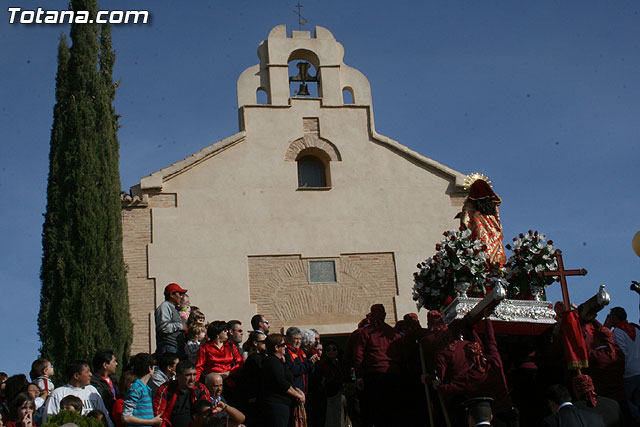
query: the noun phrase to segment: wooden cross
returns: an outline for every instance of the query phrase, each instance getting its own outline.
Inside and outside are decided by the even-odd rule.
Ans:
[[[565,308],[567,311],[571,309],[568,290],[567,285],[566,276],[576,276],[578,275],[583,276],[587,274],[587,270],[583,269],[579,269],[565,270],[564,267],[562,257],[562,251],[558,249],[555,252],[558,269],[553,271],[541,272],[538,274],[542,277],[558,277],[560,278],[562,294],[563,294],[563,301]]]

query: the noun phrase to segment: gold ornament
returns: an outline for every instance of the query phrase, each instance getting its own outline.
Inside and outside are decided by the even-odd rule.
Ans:
[[[480,179],[485,181],[490,187],[494,187],[491,185],[491,181],[488,177],[483,174],[476,172],[465,177],[464,186],[464,190],[469,190],[472,184],[476,181]]]
[[[640,231],[638,231],[635,235],[632,240],[632,246],[634,251],[636,255],[640,257]]]

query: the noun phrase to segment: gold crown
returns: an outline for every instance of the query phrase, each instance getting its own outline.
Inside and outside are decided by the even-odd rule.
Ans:
[[[466,176],[465,179],[464,184],[464,188],[465,190],[469,190],[472,184],[476,181],[480,179],[485,181],[490,187],[494,187],[491,185],[491,181],[488,177],[483,174],[477,172]]]

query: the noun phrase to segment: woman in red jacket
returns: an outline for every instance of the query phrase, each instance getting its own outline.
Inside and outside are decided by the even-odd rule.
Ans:
[[[196,365],[197,367],[197,377],[202,379],[210,372],[220,373],[224,376],[228,376],[236,372],[242,367],[243,361],[242,357],[237,350],[233,348],[228,340],[227,325],[225,321],[214,321],[207,327],[207,334],[210,340],[201,346],[198,352]]]

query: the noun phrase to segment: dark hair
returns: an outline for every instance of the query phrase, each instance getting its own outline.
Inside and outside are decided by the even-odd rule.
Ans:
[[[550,386],[547,390],[547,396],[548,400],[549,400],[557,405],[561,405],[563,403],[571,401],[571,396],[568,390],[564,385],[560,384],[555,384]]]
[[[242,347],[245,351],[252,353],[256,348],[255,343],[257,343],[259,335],[260,336],[264,336],[264,333],[263,333],[259,331],[252,331],[251,333],[250,331],[248,338],[245,342]]]
[[[81,412],[83,408],[83,404],[82,400],[78,397],[74,395],[66,395],[60,402],[60,409],[64,406],[70,406],[74,408],[77,412]]]
[[[324,347],[323,357],[325,358],[329,357],[327,355],[328,347],[331,346],[335,347],[337,351],[337,356],[339,361],[340,359],[340,348],[337,343],[336,341],[330,340],[323,343],[323,349]]]
[[[610,314],[623,321],[627,320],[627,314],[624,308],[620,307],[615,307],[610,310]]]
[[[35,415],[35,402],[27,392],[21,392],[15,396],[15,397],[11,402],[11,411],[10,416],[11,420],[16,421],[23,421],[18,419],[17,412],[22,406],[25,402],[29,402]]]
[[[102,350],[99,350],[94,356],[92,360],[92,366],[95,373],[103,369],[103,364],[105,363],[109,364],[114,356],[114,352],[111,350],[106,349]]]
[[[178,354],[173,352],[167,352],[160,354],[160,355],[157,359],[158,367],[159,365],[160,370],[164,372],[166,370],[168,366],[173,365],[174,361],[179,358]]]
[[[101,421],[104,427],[108,427],[108,425],[105,414],[102,411],[95,409],[86,414],[86,417],[93,418],[94,418]]]
[[[270,354],[274,354],[276,350],[276,345],[281,344],[279,343],[284,342],[284,337],[282,334],[276,333],[277,334],[272,334],[268,335],[265,344],[266,344],[267,352]]]
[[[190,413],[192,418],[196,416],[197,415],[204,416],[203,412],[207,407],[212,408],[213,406],[212,402],[210,400],[206,399],[200,399],[195,402],[195,403],[191,405]]]
[[[31,366],[31,370],[29,375],[32,381],[38,378],[39,376],[43,375],[45,369],[50,362],[49,360],[43,358],[39,358],[34,361]]]
[[[71,380],[75,374],[80,374],[84,368],[85,366],[89,366],[88,362],[87,362],[83,360],[76,360],[69,362],[67,366],[66,371],[67,380]]]
[[[261,323],[263,319],[263,317],[261,314],[257,314],[253,316],[252,315],[251,322],[250,320],[251,325],[254,330],[258,330],[260,327],[259,323]]]
[[[241,325],[242,323],[238,320],[231,320],[227,322],[226,327],[226,328],[228,331],[233,330],[236,325]]]
[[[207,334],[210,340],[213,340],[219,334],[224,331],[226,331],[226,322],[218,320],[211,322],[207,329]]]
[[[132,357],[130,364],[131,369],[136,377],[141,378],[148,374],[149,374],[149,368],[152,368],[154,365],[154,359],[150,354],[146,353],[139,353]]]
[[[487,198],[479,199],[475,200],[471,200],[476,210],[479,211],[483,215],[497,216],[497,209],[498,203],[491,197]]]
[[[187,370],[193,369],[196,369],[196,365],[192,362],[188,360],[183,360],[178,363],[178,364],[176,368],[176,373],[180,375],[185,374],[183,373]]]
[[[6,402],[10,404],[16,396],[28,387],[29,382],[24,374],[17,374],[8,378],[5,382],[4,397]]]
[[[131,370],[124,370],[121,375],[118,382],[117,394],[117,398],[124,398],[129,388],[136,378],[134,374]]]

